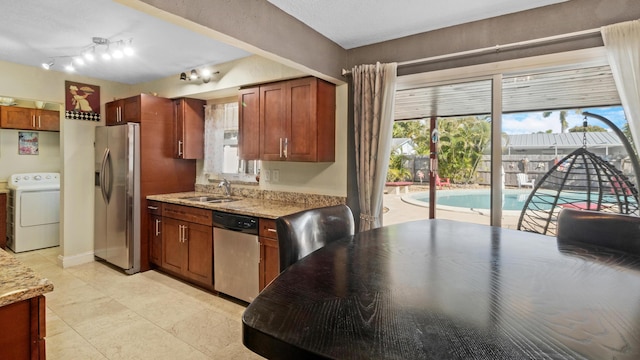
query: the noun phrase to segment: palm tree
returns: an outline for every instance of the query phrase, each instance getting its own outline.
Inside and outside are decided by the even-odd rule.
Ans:
[[[568,127],[568,123],[566,119],[567,114],[567,110],[561,110],[559,113],[559,118],[561,126],[561,133],[565,133]],[[550,116],[553,112],[554,111],[546,111],[544,112],[543,113],[543,117],[546,118]]]

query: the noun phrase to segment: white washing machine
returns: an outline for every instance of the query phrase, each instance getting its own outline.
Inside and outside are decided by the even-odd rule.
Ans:
[[[59,245],[60,182],[60,173],[24,173],[12,175],[7,186],[10,191],[7,203],[7,246],[16,253],[33,250],[57,246]]]

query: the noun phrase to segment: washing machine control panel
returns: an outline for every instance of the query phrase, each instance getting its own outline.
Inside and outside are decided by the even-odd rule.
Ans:
[[[15,174],[11,175],[9,182],[7,186],[9,188],[15,190],[26,188],[44,188],[59,187],[60,181],[60,173],[23,173],[21,174]]]

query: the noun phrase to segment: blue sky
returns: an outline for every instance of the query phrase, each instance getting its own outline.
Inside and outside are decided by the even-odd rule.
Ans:
[[[561,128],[559,118],[559,111],[555,111],[549,117],[545,118],[542,115],[543,112],[519,113],[515,114],[504,114],[502,121],[502,130],[508,134],[528,134],[535,133],[540,131],[544,132],[550,129],[555,133],[560,133]],[[615,106],[616,107],[585,108],[581,110],[602,116],[610,120],[621,129],[626,122],[624,112],[622,106]],[[567,118],[568,128],[578,125],[582,126],[583,120],[583,116],[579,115],[575,110],[568,110]],[[608,130],[608,126],[599,120],[592,118],[588,118],[589,125],[598,125]]]

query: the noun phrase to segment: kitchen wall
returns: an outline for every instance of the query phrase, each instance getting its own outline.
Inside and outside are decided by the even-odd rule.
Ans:
[[[39,148],[39,155],[19,155],[18,150],[18,134],[19,130],[5,129],[0,129],[0,187],[4,187],[10,176],[15,173],[38,172],[60,172],[62,162],[60,155],[60,137],[58,132],[46,132],[42,131],[38,132]]]
[[[0,162],[0,181],[6,181],[6,175],[24,171],[58,171],[62,174],[61,193],[61,254],[59,258],[61,265],[67,266],[93,260],[93,155],[94,127],[101,123],[73,120],[64,120],[61,111],[61,131],[57,133],[48,133],[40,132],[41,139],[41,154],[30,159],[25,156],[14,156],[17,151],[13,143],[18,131],[1,129]],[[61,72],[44,70],[37,67],[31,67],[0,61],[0,94],[20,99],[31,100],[39,100],[51,103],[63,104],[65,94],[64,81],[69,80],[101,86],[101,104],[116,97],[132,95],[130,86],[91,78],[76,76]]]
[[[346,157],[347,135],[347,84],[336,87],[336,161],[332,163],[268,162],[262,162],[262,169],[267,170],[276,169],[280,171],[280,179],[278,183],[261,181],[259,189],[310,193],[345,197],[347,193]],[[303,76],[307,74],[294,69],[258,56],[252,56],[246,58],[220,65],[214,69],[221,72],[218,79],[207,84],[180,81],[176,75],[156,81],[133,86],[136,92],[155,92],[164,97],[173,98],[183,96],[201,98],[214,103],[214,99],[235,97],[240,86],[262,83]],[[202,173],[202,161],[198,160],[198,178],[200,182],[205,183]]]

